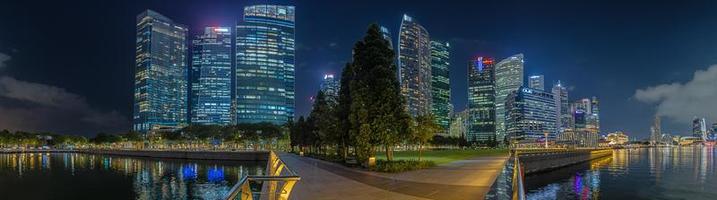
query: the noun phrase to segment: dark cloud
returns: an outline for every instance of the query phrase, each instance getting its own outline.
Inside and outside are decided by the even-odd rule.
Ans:
[[[0,69],[1,69],[7,66],[6,62],[10,60],[11,58],[12,57],[8,55],[3,53],[0,53]]]
[[[129,124],[125,117],[115,111],[104,112],[91,107],[83,97],[54,86],[23,81],[7,76],[0,76],[0,129],[20,130],[31,131],[48,131],[62,133],[90,135],[99,132],[119,132],[127,129]]]
[[[690,124],[693,117],[704,117],[710,120],[717,120],[717,107],[715,103],[717,99],[717,65],[713,65],[706,70],[699,70],[695,72],[691,80],[685,83],[680,83],[662,84],[637,90],[634,95],[635,99],[641,102],[655,104],[657,111],[657,115],[666,117],[676,123],[681,124]]]

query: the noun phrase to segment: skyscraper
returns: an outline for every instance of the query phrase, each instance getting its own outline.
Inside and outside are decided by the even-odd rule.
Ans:
[[[703,118],[699,118],[695,117],[693,120],[693,136],[702,138],[703,140],[707,138],[707,133],[706,120]]]
[[[425,28],[418,23],[410,16],[404,15],[400,27],[398,45],[399,78],[402,94],[406,99],[407,110],[413,116],[428,114],[431,109],[431,102],[432,98],[431,91],[431,48],[429,35]]]
[[[227,27],[206,27],[203,34],[196,36],[192,43],[192,62],[190,74],[191,80],[190,109],[190,121],[194,124],[217,125],[224,125],[229,124],[233,121],[232,117],[232,92],[233,88],[232,79],[232,42],[231,28]]]
[[[391,36],[390,31],[387,27],[381,26],[380,27],[380,31],[382,35],[383,38],[388,41],[389,45],[390,48],[393,49],[393,45]]]
[[[447,136],[450,125],[450,113],[452,109],[450,102],[450,91],[449,66],[450,46],[448,42],[431,41],[431,55],[432,59],[431,66],[431,74],[432,78],[431,82],[432,94],[432,112],[436,121],[443,129],[442,133]]]
[[[466,140],[470,142],[481,141],[486,141],[493,139],[500,141],[496,138],[495,113],[495,91],[494,62],[492,58],[482,57],[477,57],[469,62],[468,67],[468,98],[469,126],[466,136]]]
[[[337,79],[335,78],[333,74],[325,74],[320,86],[320,89],[331,101],[336,102],[338,101],[339,89],[339,83]]]
[[[556,105],[559,115],[559,119],[557,125],[558,129],[558,133],[562,133],[565,129],[572,129],[574,125],[573,124],[572,116],[570,112],[570,104],[568,98],[568,92],[566,86],[565,88],[559,80],[557,83],[553,85],[552,92],[554,96],[556,101]]]
[[[533,140],[538,140],[545,139],[546,132],[549,139],[554,139],[557,133],[556,120],[558,116],[553,93],[521,86],[520,89],[511,93],[506,100],[506,132],[508,137],[516,139]]]
[[[529,88],[541,90],[545,90],[544,81],[544,76],[542,75],[534,75],[529,77]]]
[[[264,5],[245,6],[244,13],[244,19],[236,27],[236,123],[247,123],[268,122],[276,124],[282,124],[294,119],[295,101],[295,41],[294,6]]]
[[[650,143],[653,144],[658,144],[659,140],[660,142],[661,134],[661,126],[660,117],[657,115],[656,114],[653,122],[653,126],[651,128],[651,132]]]
[[[506,116],[505,104],[508,95],[516,90],[523,85],[523,72],[524,65],[523,54],[516,54],[501,61],[496,65],[495,74],[495,90],[496,124],[495,122],[498,141],[502,141],[506,133],[506,126],[505,122]]]
[[[133,130],[145,133],[152,130],[165,129],[175,129],[187,124],[187,99],[188,77],[186,35],[188,30],[185,26],[175,23],[171,19],[151,10],[147,10],[136,17],[136,59],[134,83]]]

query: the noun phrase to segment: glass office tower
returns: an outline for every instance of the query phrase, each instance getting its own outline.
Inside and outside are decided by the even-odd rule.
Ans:
[[[538,141],[544,141],[546,132],[548,139],[554,140],[557,133],[556,121],[558,116],[553,93],[526,87],[521,87],[509,95],[506,101],[506,133],[509,138]]]
[[[329,100],[335,102],[333,103],[338,103],[339,89],[340,89],[339,80],[335,78],[336,77],[332,74],[325,74],[323,80],[322,80],[320,85],[320,89]]]
[[[468,63],[468,95],[469,101],[468,105],[469,115],[469,126],[466,135],[466,140],[470,142],[481,142],[493,139],[500,142],[496,137],[495,130],[495,91],[494,62],[492,58],[482,57],[478,57]]]
[[[188,75],[186,37],[188,29],[182,25],[174,23],[171,19],[151,10],[147,10],[136,17],[136,59],[134,85],[133,130],[144,133],[154,130],[169,129],[177,129],[187,124]]]
[[[294,118],[295,102],[295,39],[294,6],[264,5],[245,6],[243,22],[239,22],[236,27],[236,123],[248,123],[269,122],[275,124],[283,124]]]
[[[190,110],[190,120],[193,124],[216,125],[226,125],[232,123],[232,92],[233,88],[232,81],[232,41],[231,28],[227,27],[206,27],[203,35],[196,36],[192,43],[192,64],[190,73],[191,81]]]
[[[431,52],[432,60],[431,65],[432,73],[431,71],[432,78],[431,82],[432,94],[432,112],[438,125],[440,125],[443,129],[442,134],[447,135],[450,127],[450,115],[452,108],[450,101],[450,89],[449,68],[450,64],[449,60],[450,56],[450,46],[448,42],[431,41]]]
[[[544,76],[542,75],[534,75],[529,77],[529,88],[543,90],[545,90],[544,81]]]
[[[406,99],[406,103],[409,113],[413,116],[423,115],[428,114],[431,110],[430,104],[432,99],[431,94],[431,48],[429,35],[425,28],[418,23],[410,16],[404,15],[400,27],[398,45],[399,78],[401,89],[401,93]]]
[[[570,104],[568,98],[568,92],[566,87],[562,85],[563,84],[559,81],[553,85],[552,92],[555,98],[557,110],[559,114],[557,126],[558,126],[558,133],[561,133],[566,130],[574,128],[572,115],[570,111]]]
[[[523,54],[517,54],[503,60],[496,65],[495,74],[495,90],[496,124],[496,133],[499,141],[502,141],[505,136],[505,130],[506,126],[505,124],[506,114],[505,105],[508,95],[517,90],[523,85],[523,64],[524,66]]]

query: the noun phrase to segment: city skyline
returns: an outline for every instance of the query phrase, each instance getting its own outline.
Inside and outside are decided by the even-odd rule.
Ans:
[[[625,68],[625,72],[614,77],[608,76],[610,70],[597,70],[600,60],[587,58],[582,55],[563,58],[588,61],[567,64],[563,61],[554,61],[561,57],[542,52],[563,48],[576,48],[564,46],[539,48],[528,45],[537,42],[528,38],[545,36],[545,32],[536,31],[536,36],[512,36],[500,39],[490,35],[471,38],[460,38],[473,31],[441,30],[455,25],[451,23],[444,25],[437,23],[441,18],[426,11],[430,5],[418,5],[415,9],[388,3],[390,8],[404,7],[408,14],[419,19],[436,38],[446,39],[454,47],[451,53],[451,100],[457,112],[466,109],[467,96],[458,91],[466,91],[465,74],[457,74],[452,71],[465,71],[465,61],[472,55],[488,55],[499,60],[515,53],[525,53],[525,74],[545,74],[545,85],[549,86],[560,78],[571,93],[571,97],[598,96],[601,101],[601,125],[604,132],[622,130],[643,137],[649,137],[649,127],[658,105],[645,104],[640,101],[660,103],[660,97],[655,101],[635,94],[639,88],[649,93],[648,88],[678,82],[687,87],[692,78],[691,74],[698,70],[704,70],[717,59],[713,57],[696,58],[687,63],[680,58],[679,67],[664,67],[660,70],[644,72],[651,81],[641,80],[631,84],[629,75],[634,69]],[[119,74],[111,77],[88,77],[90,71],[84,72],[90,64],[79,63],[69,65],[62,58],[55,61],[60,66],[73,66],[65,69],[77,75],[59,72],[48,68],[46,62],[29,59],[30,55],[53,58],[43,51],[20,43],[28,41],[19,36],[23,26],[0,37],[0,52],[10,57],[1,71],[5,85],[13,80],[22,83],[34,83],[51,86],[77,96],[85,102],[82,108],[87,109],[86,113],[77,113],[85,117],[124,119],[124,125],[129,125],[132,113],[128,103],[132,88],[129,82],[134,59],[129,55],[133,54],[133,25],[127,21],[134,21],[134,15],[147,8],[156,10],[176,22],[189,25],[188,41],[204,26],[234,26],[233,20],[240,18],[236,15],[220,17],[216,16],[202,17],[209,9],[200,9],[199,16],[185,15],[157,3],[147,3],[134,6],[129,10],[137,12],[122,11],[122,20],[117,16],[118,32],[116,37],[125,44],[109,41],[107,51],[94,53],[88,62],[95,64],[103,74]],[[377,21],[389,29],[395,43],[400,16],[405,12],[382,10],[376,16],[354,19],[339,32],[352,34],[342,34],[337,38],[329,37],[321,43],[297,33],[297,116],[308,114],[308,97],[314,95],[320,76],[326,73],[338,74],[350,52],[349,46],[369,23]],[[62,126],[48,122],[37,127],[42,129],[68,133],[78,132],[89,135],[99,132],[121,131],[128,129],[109,126],[94,127],[81,124],[74,126]],[[663,133],[690,134],[691,117],[676,120],[669,111],[658,111],[667,116],[663,122]],[[307,34],[318,25],[306,24],[314,16],[298,14],[296,23],[308,25],[297,30]],[[319,8],[288,2],[309,13]],[[505,33],[514,34],[516,29],[491,29],[494,34]],[[707,123],[712,124],[717,118],[699,113],[691,115],[707,118]],[[93,41],[107,41],[105,31],[100,31]],[[20,128],[30,126],[8,120],[8,126]],[[252,3],[229,7],[235,12]],[[105,86],[108,90],[92,89],[94,85]],[[320,16],[330,15],[338,11],[328,11]],[[652,5],[657,12],[665,8]],[[517,42],[505,42],[515,37]],[[110,65],[96,65],[99,61]],[[582,82],[585,75],[593,75]],[[324,33],[314,37],[327,37]],[[12,24],[3,20],[2,25]],[[484,45],[474,42],[487,41]],[[602,64],[611,70],[619,67],[609,67]],[[108,124],[103,118],[101,124]],[[620,122],[630,119],[630,123]],[[230,22],[224,23],[217,18]],[[228,13],[229,8],[222,11]]]

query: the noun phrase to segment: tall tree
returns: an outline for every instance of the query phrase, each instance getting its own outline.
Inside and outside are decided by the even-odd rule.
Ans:
[[[337,150],[339,155],[342,155],[343,159],[346,159],[348,155],[348,150],[351,143],[349,131],[351,126],[349,119],[349,116],[352,102],[350,90],[350,84],[353,78],[353,70],[351,66],[351,63],[347,63],[344,68],[341,75],[339,92],[338,103],[336,106],[335,113],[338,127],[337,128],[337,143],[338,147]]]
[[[351,128],[350,132],[353,137],[359,159],[365,159],[375,155],[375,147],[384,146],[388,161],[393,159],[393,146],[407,138],[410,117],[405,109],[405,99],[401,96],[395,63],[395,56],[387,41],[383,37],[377,24],[371,24],[363,39],[355,44],[353,51],[353,78],[350,85],[350,91],[352,100],[349,117]]]
[[[415,126],[412,131],[413,135],[412,139],[419,147],[419,155],[418,160],[421,161],[422,153],[424,145],[429,142],[434,137],[435,133],[441,131],[441,128],[436,122],[433,115],[430,114],[426,115],[421,115],[416,118]]]
[[[317,143],[313,144],[321,150],[328,145],[332,145],[335,144],[336,135],[337,129],[337,125],[338,121],[334,112],[334,101],[329,100],[327,96],[321,91],[319,91],[316,96],[312,111],[309,116],[316,121],[314,121],[316,130],[315,133],[315,138]]]

